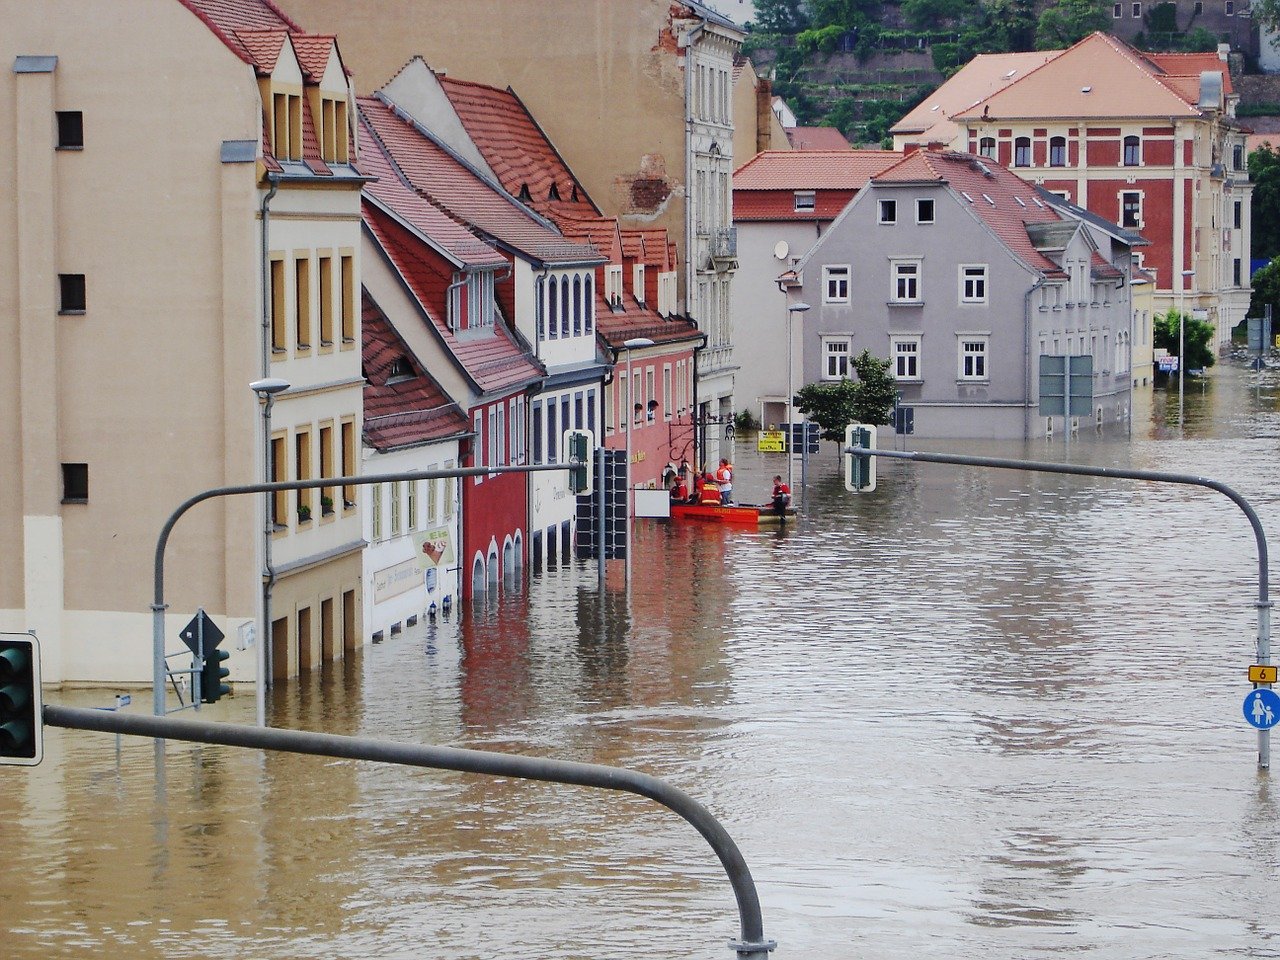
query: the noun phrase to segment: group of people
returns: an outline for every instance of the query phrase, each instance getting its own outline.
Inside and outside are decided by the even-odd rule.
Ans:
[[[692,492],[686,479],[687,471],[682,467],[681,471],[673,476],[669,490],[670,498],[673,503],[728,505],[732,502],[733,466],[727,459],[722,458],[714,474],[710,472],[695,473],[693,477],[693,487]]]
[[[695,472],[693,476],[693,486],[691,491],[686,478],[688,473],[683,464],[680,471],[671,477],[669,492],[671,503],[714,505],[730,505],[732,501],[733,477],[733,465],[726,459],[722,457],[714,474],[707,472]],[[791,503],[791,491],[780,475],[774,475],[770,506],[780,516],[784,516]]]

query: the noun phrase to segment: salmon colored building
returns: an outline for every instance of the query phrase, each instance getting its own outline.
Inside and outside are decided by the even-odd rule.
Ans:
[[[1242,320],[1249,306],[1250,185],[1246,162],[1246,130],[1235,118],[1237,100],[1224,54],[1143,53],[1111,36],[1095,32],[1067,50],[980,57],[969,64],[893,128],[896,145],[940,143],[997,160],[1023,177],[1151,241],[1139,256],[1139,268],[1155,278],[1155,306],[1159,312],[1184,303],[1214,323],[1219,345],[1228,341],[1231,328]]]

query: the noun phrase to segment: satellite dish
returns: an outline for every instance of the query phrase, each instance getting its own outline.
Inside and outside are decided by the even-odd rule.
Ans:
[[[773,250],[775,258],[781,261],[787,258],[789,251],[789,244],[784,240],[779,240],[775,245]]]

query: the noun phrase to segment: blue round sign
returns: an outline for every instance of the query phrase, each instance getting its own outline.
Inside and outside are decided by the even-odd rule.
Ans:
[[[1280,723],[1280,695],[1268,688],[1259,688],[1251,691],[1246,697],[1243,704],[1243,713],[1246,720],[1253,727],[1263,730],[1268,730]]]

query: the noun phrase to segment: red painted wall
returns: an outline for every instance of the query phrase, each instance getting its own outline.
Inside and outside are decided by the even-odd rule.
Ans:
[[[471,477],[462,478],[462,549],[459,561],[463,599],[470,599],[472,595],[472,572],[476,553],[484,555],[488,564],[488,552],[491,542],[496,542],[498,563],[502,563],[503,546],[506,537],[520,535],[521,566],[525,563],[528,494],[527,489],[527,474],[505,474],[484,478],[479,484]],[[471,451],[464,459],[464,466],[488,465],[489,435],[489,410],[499,406],[506,408],[510,396],[474,407],[467,414],[473,424],[476,411],[482,414],[482,428],[479,436],[472,441]],[[509,422],[507,428],[508,445],[511,437]]]

